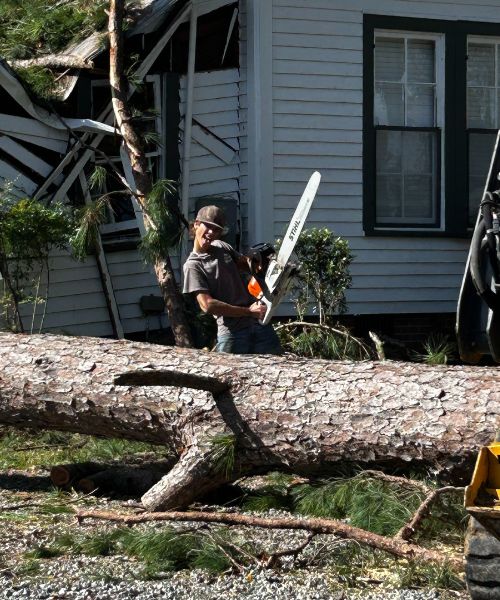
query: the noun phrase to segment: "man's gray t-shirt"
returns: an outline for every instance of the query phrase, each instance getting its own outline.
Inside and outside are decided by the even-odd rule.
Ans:
[[[235,261],[240,255],[228,244],[220,240],[215,240],[211,245],[208,252],[200,254],[193,252],[189,255],[184,265],[184,280],[183,293],[207,292],[215,299],[234,306],[250,306],[256,299],[250,295],[245,286]],[[218,337],[251,326],[256,320],[252,317],[237,317],[217,316]]]

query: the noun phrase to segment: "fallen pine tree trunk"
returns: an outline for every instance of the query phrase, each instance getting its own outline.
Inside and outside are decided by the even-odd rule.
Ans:
[[[500,370],[496,368],[456,366],[433,367],[415,363],[377,362],[336,362],[269,356],[238,356],[104,339],[4,334],[0,336],[0,423],[33,428],[49,428],[112,437],[120,437],[162,444],[180,457],[175,467],[141,498],[148,510],[162,510],[189,505],[195,498],[243,475],[281,469],[307,475],[327,474],[340,463],[377,464],[388,468],[426,466],[449,475],[448,480],[458,481],[456,475],[470,465],[479,446],[490,442],[500,422]]]

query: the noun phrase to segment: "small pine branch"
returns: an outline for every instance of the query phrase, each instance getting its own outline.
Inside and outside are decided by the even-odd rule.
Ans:
[[[209,440],[210,450],[210,458],[212,466],[215,472],[223,475],[229,479],[235,470],[237,438],[232,434],[220,434],[213,437]]]
[[[79,225],[77,231],[71,240],[71,244],[74,257],[80,260],[84,260],[87,255],[95,251],[97,247],[99,238],[99,226],[106,222],[106,207],[110,206],[109,201],[109,195],[106,195],[80,209],[77,219]]]
[[[101,192],[104,188],[107,176],[107,172],[105,168],[101,166],[96,165],[89,178],[88,181],[89,188],[94,191]]]

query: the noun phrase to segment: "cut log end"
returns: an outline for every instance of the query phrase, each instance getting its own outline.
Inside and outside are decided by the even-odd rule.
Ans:
[[[50,474],[50,478],[53,484],[58,487],[62,487],[67,485],[70,480],[70,476],[68,471],[64,465],[56,465],[51,468]]]
[[[96,473],[109,467],[106,465],[90,462],[83,462],[81,463],[75,463],[60,465],[56,465],[51,468],[50,474],[50,478],[53,484],[57,487],[66,487],[72,484],[74,481],[91,474]]]

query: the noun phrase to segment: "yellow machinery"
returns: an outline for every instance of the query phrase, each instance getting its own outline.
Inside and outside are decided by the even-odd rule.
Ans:
[[[481,516],[500,519],[500,442],[493,442],[491,445],[482,447],[478,456],[471,483],[466,487],[465,496],[465,506],[468,512],[474,516]]]
[[[478,456],[471,483],[466,487],[465,496],[465,507],[470,515],[470,519],[465,543],[466,577],[469,592],[473,600],[500,600],[500,441],[496,441],[491,444],[482,448]]]

